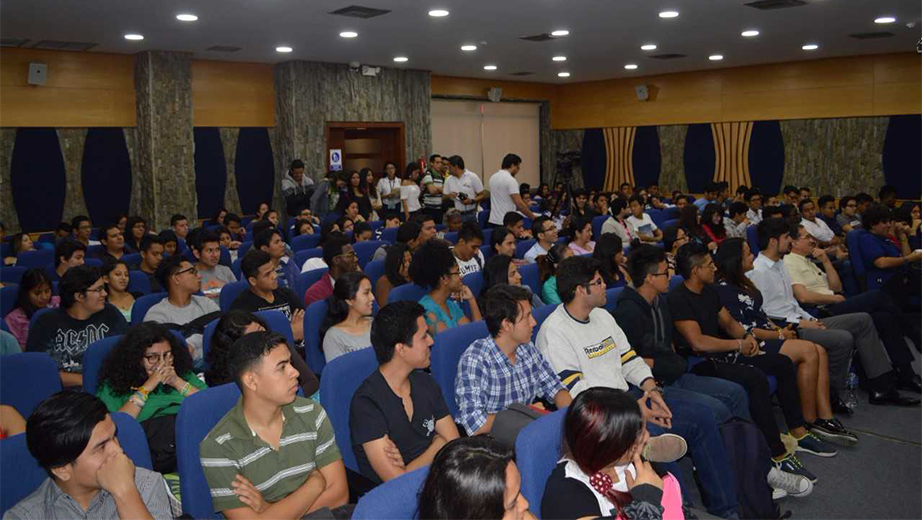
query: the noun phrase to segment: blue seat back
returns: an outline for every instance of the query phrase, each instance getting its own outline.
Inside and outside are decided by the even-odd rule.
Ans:
[[[515,257],[520,259],[524,258],[525,253],[536,243],[536,239],[529,239],[520,241],[516,244]]]
[[[672,218],[665,221],[663,223],[661,227],[662,229],[666,229],[670,227],[677,226],[680,224],[680,219],[676,218]]]
[[[85,265],[88,265],[93,267],[100,268],[103,266],[103,262],[101,259],[95,258],[85,258]]]
[[[253,240],[247,240],[242,242],[238,249],[238,258],[242,258],[246,253],[253,245]]]
[[[854,274],[859,277],[859,280],[867,275],[867,271],[865,263],[860,251],[860,240],[862,235],[866,233],[866,231],[862,229],[854,229],[846,234],[846,244],[848,249],[850,261]]]
[[[150,281],[147,274],[139,270],[129,270],[129,283],[127,288],[128,292],[137,292],[147,296],[151,291]]]
[[[351,520],[386,520],[403,519],[410,520],[416,518],[418,506],[419,493],[428,474],[428,466],[407,473],[378,486],[361,497],[358,502],[351,516]]]
[[[614,311],[623,289],[623,287],[615,287],[617,288],[607,289],[606,292],[606,296],[607,300],[604,307],[610,314]]]
[[[483,289],[484,281],[483,271],[478,271],[476,272],[470,273],[464,276],[463,280],[464,284],[470,289],[475,297],[479,297]]]
[[[322,300],[313,303],[305,309],[303,329],[304,333],[305,355],[306,361],[308,365],[315,374],[319,376],[324,369],[326,364],[325,357],[321,347],[320,330],[328,310],[328,304],[326,300]]]
[[[490,229],[482,229],[483,237],[483,243],[484,245],[489,246],[491,242],[492,236],[493,228],[488,228]]]
[[[678,274],[671,277],[669,281],[669,291],[671,291],[676,287],[684,282],[684,277]]]
[[[218,246],[220,247],[220,251],[219,264],[230,268],[232,264],[230,251],[227,247],[223,246]]]
[[[409,301],[418,302],[428,291],[424,288],[415,284],[409,283],[393,288],[388,295],[388,303],[399,301]]]
[[[563,426],[566,409],[562,409],[537,419],[520,431],[515,443],[516,463],[521,474],[521,493],[528,501],[534,514],[540,518],[540,506],[547,481],[559,460]]]
[[[371,260],[375,252],[380,247],[386,244],[384,241],[374,240],[359,242],[354,243],[353,247],[356,253],[358,262],[363,269]]]
[[[14,266],[5,266],[0,269],[0,282],[7,284],[20,284],[22,276],[26,270],[26,267]]]
[[[363,268],[364,273],[369,277],[373,291],[376,287],[376,285],[379,278],[384,275],[385,264],[385,260],[382,259],[368,262]]]
[[[132,309],[130,326],[136,325],[139,323],[143,322],[145,316],[149,309],[167,297],[167,292],[161,292],[143,296],[135,300]]]
[[[206,369],[211,368],[210,364],[207,361],[207,356],[211,346],[211,342],[217,325],[221,318],[216,318],[207,324],[203,332],[203,338],[202,342],[203,348],[203,362]]]
[[[42,268],[54,264],[54,249],[38,249],[31,251],[25,251],[18,254],[16,265],[20,267],[29,268]]]
[[[522,277],[522,284],[529,287],[534,294],[541,295],[541,286],[539,269],[537,263],[532,264],[527,264],[519,267],[519,272]]]
[[[480,247],[480,250],[483,255],[485,261],[490,259],[494,254],[494,250],[489,244],[485,242],[485,244]]]
[[[38,488],[48,476],[29,452],[26,442],[26,435],[21,434],[0,441],[0,488],[4,489],[0,497],[0,515],[4,515],[7,511]],[[125,453],[137,466],[152,470],[150,451],[144,431],[136,420],[124,413],[115,412],[110,415],[117,428],[117,437],[120,445]]]
[[[126,254],[120,259],[123,261],[129,266],[138,265],[141,261],[141,257],[140,253],[132,253],[130,254]]]
[[[486,226],[489,216],[490,211],[488,208],[484,208],[477,216],[477,220],[479,225],[482,229]]]
[[[230,310],[231,306],[234,301],[240,294],[249,289],[249,282],[246,280],[240,280],[224,285],[221,289],[219,296],[219,306],[222,312],[226,312]]]
[[[312,285],[318,281],[328,272],[328,268],[321,268],[312,270],[299,274],[295,284],[295,294],[303,301],[307,291]]]
[[[541,326],[546,319],[560,304],[555,304],[553,305],[547,304],[531,311],[536,321],[536,324],[533,330],[532,337],[532,343],[536,342],[537,335]]]
[[[106,358],[122,338],[121,334],[104,338],[93,343],[89,346],[84,354],[83,363],[83,390],[89,394],[96,395],[98,388],[99,373]]]
[[[216,519],[223,517],[215,512],[211,500],[209,487],[201,466],[199,445],[209,432],[236,403],[240,396],[240,391],[234,382],[215,387],[204,389],[186,398],[180,408],[176,421],[176,451],[183,512],[197,519],[211,518]]]
[[[18,298],[19,290],[19,285],[14,283],[13,283],[0,288],[0,319],[5,318],[13,309]]]
[[[42,401],[62,389],[62,385],[57,364],[49,355],[43,352],[27,352],[4,356],[0,365],[0,403],[15,408],[24,418],[28,418],[37,405]]]
[[[482,320],[449,329],[435,335],[431,353],[431,369],[433,376],[441,389],[448,408],[453,417],[458,417],[458,407],[455,397],[455,381],[458,369],[458,364],[464,352],[474,341],[484,338],[489,334],[485,322]]]
[[[368,221],[368,223],[373,233],[375,232],[385,224],[384,220],[375,220],[373,221]]]
[[[395,243],[396,241],[397,232],[399,228],[386,228],[382,231],[381,240],[382,240],[391,244]]]
[[[266,310],[258,311],[254,314],[263,319],[266,323],[270,331],[280,334],[286,337],[290,345],[294,346],[295,341],[293,337],[293,333],[290,321],[281,310]]]
[[[444,233],[443,239],[447,241],[452,244],[457,244],[458,238],[458,232],[448,232]]]
[[[654,224],[659,228],[669,219],[668,215],[665,211],[654,208],[644,211],[649,215]]]
[[[53,308],[44,308],[42,309],[38,309],[32,316],[29,321],[29,326],[30,330],[32,330],[40,316],[45,314],[54,310]]]
[[[295,252],[295,262],[299,270],[301,269],[306,261],[311,258],[322,258],[323,252],[321,247],[317,247],[313,248],[307,249]]]
[[[291,249],[296,252],[317,247],[320,241],[320,233],[311,234],[295,236],[291,241]]]
[[[238,254],[238,258],[232,262],[230,267],[234,275],[237,280],[242,280],[242,276],[241,265],[243,256]]]
[[[333,360],[326,366],[324,375],[321,379],[320,397],[322,405],[332,423],[338,447],[342,455],[344,465],[351,470],[360,472],[352,448],[349,424],[349,417],[352,397],[363,381],[377,369],[378,365],[373,348],[366,348],[342,355]]]
[[[757,225],[749,225],[746,230],[746,236],[751,252],[755,256],[757,256],[760,250],[759,245]]]
[[[593,240],[598,241],[601,235],[601,230],[603,223],[610,217],[607,215],[601,215],[593,218],[592,223],[592,234]]]

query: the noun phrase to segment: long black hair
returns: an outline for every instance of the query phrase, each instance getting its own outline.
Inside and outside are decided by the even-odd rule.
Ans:
[[[485,262],[483,266],[484,288],[489,288],[499,284],[509,284],[508,274],[509,272],[509,264],[513,262],[513,258],[507,255],[495,254]]]
[[[748,247],[744,238],[729,238],[721,243],[718,248],[714,261],[718,271],[718,275],[720,279],[731,285],[737,286],[750,294],[754,295],[760,292],[756,286],[745,275],[742,265],[744,247]]]
[[[232,347],[237,340],[245,334],[245,329],[253,323],[258,323],[265,330],[269,330],[267,324],[259,317],[251,313],[237,310],[232,310],[222,316],[215,328],[210,344],[210,348],[205,357],[206,361],[211,367],[205,374],[206,383],[211,387],[236,381],[235,375],[230,364],[230,358]]]
[[[35,288],[46,284],[53,293],[53,286],[49,278],[44,269],[38,268],[31,268],[25,271],[20,282],[18,296],[13,308],[21,308],[26,318],[30,318],[40,309],[35,307],[30,300],[29,295]]]
[[[393,287],[397,287],[410,282],[400,273],[403,266],[406,253],[409,249],[407,245],[402,243],[397,243],[388,246],[384,266],[384,274]]]
[[[145,235],[147,232],[147,223],[145,219],[139,216],[131,216],[127,218],[124,234],[123,232],[125,240],[129,247],[135,251],[140,251],[140,243],[143,238],[135,239],[133,232],[133,227],[139,223],[144,223],[145,227]]]
[[[347,300],[353,300],[355,299],[363,280],[369,280],[367,276],[363,272],[358,271],[345,274],[336,279],[333,295],[328,300],[328,311],[321,328],[321,338],[326,335],[327,330],[333,326],[343,321],[348,317],[350,308]]]
[[[170,346],[176,376],[183,378],[193,370],[193,362],[188,349],[178,337],[161,324],[153,322],[144,322],[129,329],[128,333],[119,341],[104,361],[99,376],[100,385],[107,384],[114,395],[121,396],[130,394],[133,388],[141,386],[149,377],[143,365],[143,360],[146,350],[156,343],[167,342]],[[163,391],[162,384],[156,391]]]
[[[593,257],[601,262],[600,273],[607,284],[609,280],[619,280],[623,277],[620,269],[615,260],[615,256],[620,252],[623,252],[623,241],[616,233],[604,233],[597,242],[593,253]]]
[[[723,208],[719,205],[715,203],[710,203],[705,206],[702,216],[701,222],[702,226],[706,226],[710,229],[714,236],[718,238],[726,236],[726,233],[723,221]],[[712,219],[715,214],[720,215],[721,219],[720,224],[713,224]]]

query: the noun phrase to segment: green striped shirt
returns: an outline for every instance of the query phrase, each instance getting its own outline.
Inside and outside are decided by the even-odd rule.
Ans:
[[[287,497],[304,483],[311,472],[342,459],[335,441],[333,427],[325,412],[317,401],[298,397],[290,404],[282,407],[284,422],[278,451],[274,450],[250,428],[244,416],[242,397],[237,404],[221,419],[200,444],[200,460],[210,489],[214,510],[218,512],[246,506],[234,493],[231,484],[239,473],[256,486],[266,501],[272,503]]]

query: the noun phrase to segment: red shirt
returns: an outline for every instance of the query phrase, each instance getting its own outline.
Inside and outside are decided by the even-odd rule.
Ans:
[[[331,276],[327,272],[305,292],[305,308],[315,302],[327,299],[333,294],[333,281]]]

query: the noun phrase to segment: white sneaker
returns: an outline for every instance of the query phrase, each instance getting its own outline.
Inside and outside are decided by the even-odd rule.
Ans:
[[[809,495],[813,489],[813,483],[805,477],[791,473],[785,472],[773,466],[769,472],[767,478],[768,484],[773,488],[782,490],[786,492],[788,496],[797,497],[803,497]]]
[[[783,489],[777,488],[773,488],[773,491],[772,496],[773,500],[778,500],[787,497],[788,495],[787,491]]]

